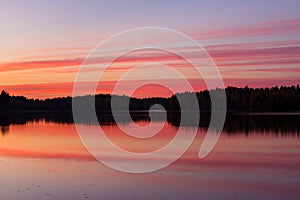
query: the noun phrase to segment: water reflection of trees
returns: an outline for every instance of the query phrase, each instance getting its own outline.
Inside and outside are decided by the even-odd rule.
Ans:
[[[232,114],[228,113],[226,119],[224,126],[224,132],[231,135],[234,134],[246,134],[246,135],[254,133],[282,135],[289,135],[300,136],[300,115],[292,114],[279,114],[275,115],[269,114]],[[45,113],[41,112],[33,113],[35,112],[16,112],[14,113],[1,114],[0,119],[1,133],[4,135],[8,133],[10,124],[25,124],[42,120],[46,122],[69,124],[73,122],[72,112],[49,112]],[[197,123],[192,113],[191,113],[181,120],[181,113],[173,112],[167,114],[167,121],[174,126],[194,126],[198,124],[200,127],[208,127],[210,120],[210,113],[201,113],[200,121]],[[115,123],[113,116],[109,113],[102,113],[98,115],[98,121],[92,121],[88,116],[84,116],[76,123],[91,124],[96,124],[96,123],[114,125]],[[133,112],[131,115],[133,121],[150,121],[149,113],[143,112]],[[163,121],[164,119],[163,115],[159,113],[152,114],[151,119],[155,121]],[[119,113],[119,118],[124,125],[131,120],[125,117],[124,113]]]
[[[4,136],[9,133],[9,127],[10,123],[9,118],[7,113],[1,113],[0,116],[0,122],[1,134]]]
[[[300,114],[286,113],[279,114],[273,113],[242,114],[232,113],[228,113],[225,121],[223,129],[225,133],[232,135],[233,134],[246,134],[246,135],[254,133],[266,134],[285,135],[293,135],[300,136]],[[210,113],[202,113],[200,118],[199,127],[208,127],[210,122]],[[173,114],[168,117],[169,122],[175,126],[179,126],[180,124],[180,114]],[[188,123],[183,123],[181,125],[188,126],[192,125],[189,122],[193,120],[191,115],[191,119],[187,119],[184,121]]]
[[[8,134],[9,132],[9,126],[2,126],[1,124],[1,134],[4,136]]]
[[[300,132],[300,115],[285,114],[283,115],[262,114],[260,115],[227,115],[226,121],[224,126],[224,130],[229,134],[237,134],[241,132],[241,131],[246,134],[257,133],[269,134],[282,135],[295,135],[299,136]]]

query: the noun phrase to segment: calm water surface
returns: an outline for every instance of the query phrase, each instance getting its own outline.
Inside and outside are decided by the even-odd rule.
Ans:
[[[300,162],[299,115],[280,115],[276,116],[266,115],[256,115],[252,116],[235,116],[227,119],[221,138],[211,153],[205,159],[198,159],[198,152],[206,132],[206,126],[194,127],[186,126],[184,130],[188,134],[196,128],[198,132],[196,140],[185,154],[171,166],[157,172],[136,175],[117,172],[103,165],[93,158],[83,146],[75,129],[75,125],[65,120],[56,120],[44,118],[35,118],[23,121],[17,120],[1,126],[2,137],[0,139],[0,189],[1,199],[25,200],[44,199],[148,199],[298,199],[300,195]],[[140,152],[148,152],[160,148],[173,138],[177,130],[176,121],[168,121],[158,135],[150,139],[134,139],[124,134],[116,125],[109,123],[101,125],[105,132],[114,143],[129,151]],[[117,162],[124,162],[134,164],[134,160],[125,161],[117,155],[112,154],[110,150],[101,148],[101,141],[94,141],[99,143],[99,150],[104,152]],[[95,125],[79,124],[86,129],[87,135],[92,129],[99,128]],[[147,120],[135,121],[142,126],[148,124]],[[154,122],[154,126],[160,126],[165,122],[158,121]],[[121,125],[131,127],[131,123],[125,123]],[[164,158],[163,154],[160,159]]]

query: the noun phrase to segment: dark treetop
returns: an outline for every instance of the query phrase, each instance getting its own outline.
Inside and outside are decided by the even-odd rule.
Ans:
[[[227,110],[235,112],[293,112],[300,111],[300,92],[299,85],[295,86],[286,86],[267,88],[248,88],[247,86],[243,88],[232,87],[228,87],[225,89],[227,98]],[[98,112],[111,112],[111,95],[105,94],[101,94],[93,96],[91,95],[73,98],[71,97],[64,97],[41,100],[37,99],[29,99],[23,96],[10,96],[6,91],[2,91],[0,98],[0,113],[12,111],[71,111],[72,107],[72,100],[77,101],[87,101],[95,97],[95,107]],[[192,93],[187,92],[174,95],[168,98],[157,97],[145,98],[141,99],[135,98],[131,98],[127,96],[117,96],[119,103],[126,102],[129,98],[129,108],[131,111],[144,110],[149,110],[150,107],[155,104],[161,104],[168,111],[180,111],[180,106],[177,100],[177,96],[184,98]],[[205,90],[196,93],[199,105],[201,111],[210,111],[211,108],[210,101],[209,91]],[[216,89],[215,92],[223,89]]]

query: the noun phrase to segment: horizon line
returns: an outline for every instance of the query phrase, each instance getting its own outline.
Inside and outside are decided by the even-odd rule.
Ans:
[[[198,93],[206,91],[210,91],[220,89],[235,88],[242,89],[246,88],[253,89],[269,89],[276,88],[276,87],[280,89],[282,87],[294,87],[299,88],[299,84],[283,85],[277,85],[269,87],[250,87],[247,85],[243,86],[245,87],[231,86],[227,86],[223,88],[217,88],[219,87],[212,89],[205,89],[197,91],[191,91],[179,92],[167,97],[159,96],[140,97],[128,96],[130,95],[122,94],[101,93],[93,94],[87,94],[79,96],[62,96],[47,98],[43,99],[39,98],[29,98],[23,95],[10,95],[9,91],[3,89],[0,91],[5,92],[10,96],[8,97],[23,97],[27,99],[28,100],[37,100],[42,101],[54,99],[65,98],[77,98],[91,96],[104,95],[128,97],[134,99],[139,99],[158,98],[168,99],[179,94],[192,93]]]

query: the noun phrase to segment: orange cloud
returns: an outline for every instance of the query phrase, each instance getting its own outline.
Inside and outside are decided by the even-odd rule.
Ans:
[[[271,36],[300,33],[300,20],[286,20],[263,23],[245,27],[231,28],[216,31],[198,32],[193,32],[194,38],[207,39],[232,39],[232,43],[223,43],[210,45],[206,45],[205,48],[216,63],[224,79],[226,85],[233,85],[272,86],[275,84],[298,84],[300,72],[299,68],[300,62],[300,40],[292,39],[288,37],[284,39],[271,41]],[[41,54],[58,51],[62,54],[69,52],[75,53],[62,59],[60,56],[52,57],[36,56],[24,61],[20,61],[0,63],[0,87],[16,95],[25,95],[29,97],[35,97],[42,98],[60,96],[67,96],[72,94],[73,81],[80,66],[84,61],[84,57],[78,57],[78,51],[89,51],[90,45],[78,47],[68,47],[46,48],[41,51]],[[126,55],[117,59],[105,73],[105,80],[98,89],[98,92],[105,93],[111,93],[118,78],[125,72],[140,64],[144,64],[154,62],[163,63],[183,73],[190,74],[192,66],[185,62],[181,57],[164,52],[152,50],[153,51],[141,51]],[[118,53],[118,48],[113,48],[101,56],[89,59],[87,64],[96,64],[100,66],[106,63],[110,56]],[[146,94],[137,92],[135,96],[165,96],[171,94],[163,89],[153,85],[148,87]],[[235,37],[242,38],[252,37],[254,38],[258,36],[270,36],[269,41],[255,42],[247,40],[234,40]],[[174,44],[174,50],[184,51],[195,57],[195,49],[179,44]],[[193,80],[193,77],[187,76],[188,80],[194,83],[197,91],[206,87],[202,80]],[[136,77],[135,82],[142,80],[149,71],[145,70],[140,72],[140,77]],[[127,86],[125,88],[127,93],[131,85],[131,81],[126,81]],[[91,67],[86,69],[85,72],[93,73],[95,69]],[[169,79],[170,84],[178,84],[178,80]],[[177,87],[179,92],[184,91],[180,83]],[[124,43],[118,45],[132,45]],[[159,77],[156,79],[161,79],[164,77]]]

